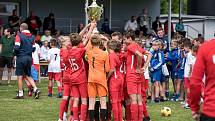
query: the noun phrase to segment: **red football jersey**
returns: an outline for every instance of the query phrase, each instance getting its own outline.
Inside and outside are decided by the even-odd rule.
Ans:
[[[85,48],[82,47],[84,46],[80,46],[77,48],[72,48],[69,50],[68,59],[70,65],[69,67],[71,71],[70,74],[71,72],[70,80],[71,78],[71,83],[74,84],[79,84],[83,83],[87,81],[85,66],[83,58],[85,53]]]
[[[131,74],[136,74],[137,62],[138,64],[137,60],[136,51],[140,51],[139,52],[144,54],[145,52],[146,51],[142,48],[136,43],[133,43],[127,46],[127,50],[126,65],[126,76],[129,76]]]
[[[69,83],[69,81],[70,79],[69,80],[70,70],[68,69],[71,69],[67,67],[69,67],[69,62],[67,58],[68,58],[68,49],[65,49],[61,48],[60,51],[60,59],[61,69],[63,73],[63,78],[62,82],[65,83]]]
[[[119,87],[123,85],[123,81],[124,77],[123,79],[124,74],[120,72],[121,64],[122,66],[122,61],[120,59],[120,55],[118,55],[114,52],[112,53],[110,53],[109,56],[110,65],[110,69],[115,69],[114,73],[110,78],[110,85],[109,87],[111,91],[117,90],[117,88],[121,88]]]

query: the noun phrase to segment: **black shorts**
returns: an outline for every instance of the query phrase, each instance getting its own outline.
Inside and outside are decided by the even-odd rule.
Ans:
[[[210,117],[206,115],[202,114],[201,113],[200,120],[201,121],[215,121],[215,117]]]
[[[13,66],[13,57],[6,57],[0,56],[0,68],[4,68],[7,64],[7,68],[12,68]]]
[[[29,76],[30,78],[31,74],[31,70],[32,62],[32,57],[30,56],[25,56],[21,57],[17,57],[16,64],[16,75],[19,76]]]

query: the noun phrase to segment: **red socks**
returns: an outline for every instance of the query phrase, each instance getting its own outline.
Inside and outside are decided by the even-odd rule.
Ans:
[[[73,99],[70,99],[70,115],[73,115]]]
[[[131,119],[131,113],[130,106],[132,105],[126,105],[125,110],[125,115],[126,121],[130,121]]]
[[[78,116],[79,118],[78,111],[78,107],[73,107],[73,119],[75,120],[79,120],[79,119]]]
[[[130,108],[131,114],[131,121],[137,121],[138,117],[138,105],[136,104],[131,104]]]
[[[48,87],[48,93],[51,94],[52,94],[52,87]]]
[[[138,121],[142,121],[143,119],[143,105],[138,105]]]
[[[60,108],[59,117],[62,121],[63,119],[63,113],[64,113],[67,101],[68,100],[64,100],[62,99],[60,104]]]
[[[117,103],[112,103],[112,109],[113,113],[114,121],[118,121],[119,119],[119,118],[118,115],[119,117],[118,113],[119,115],[118,110],[119,110],[118,107]]]
[[[87,110],[87,105],[83,104],[81,104],[81,115],[80,119],[84,121],[86,120]]]
[[[58,86],[58,92],[61,93],[62,93],[62,86]]]
[[[121,102],[122,101],[118,102],[118,111],[119,121],[120,121],[124,120],[122,118],[122,106]]]

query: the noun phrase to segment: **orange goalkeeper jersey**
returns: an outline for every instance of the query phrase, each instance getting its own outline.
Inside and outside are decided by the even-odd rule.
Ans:
[[[89,49],[87,49],[87,52],[86,52],[88,60],[89,68],[88,82],[90,82],[97,83],[103,85],[106,89],[107,87],[107,83],[106,74],[110,69],[109,63],[109,59],[108,52],[102,50],[97,47],[93,47]]]

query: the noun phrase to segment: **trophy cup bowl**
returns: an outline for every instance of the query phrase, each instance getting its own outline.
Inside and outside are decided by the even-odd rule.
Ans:
[[[92,4],[89,6],[88,6],[87,10],[87,14],[90,21],[97,21],[95,22],[99,21],[101,16],[103,12],[103,5],[99,6],[97,5],[96,0],[93,0]]]

